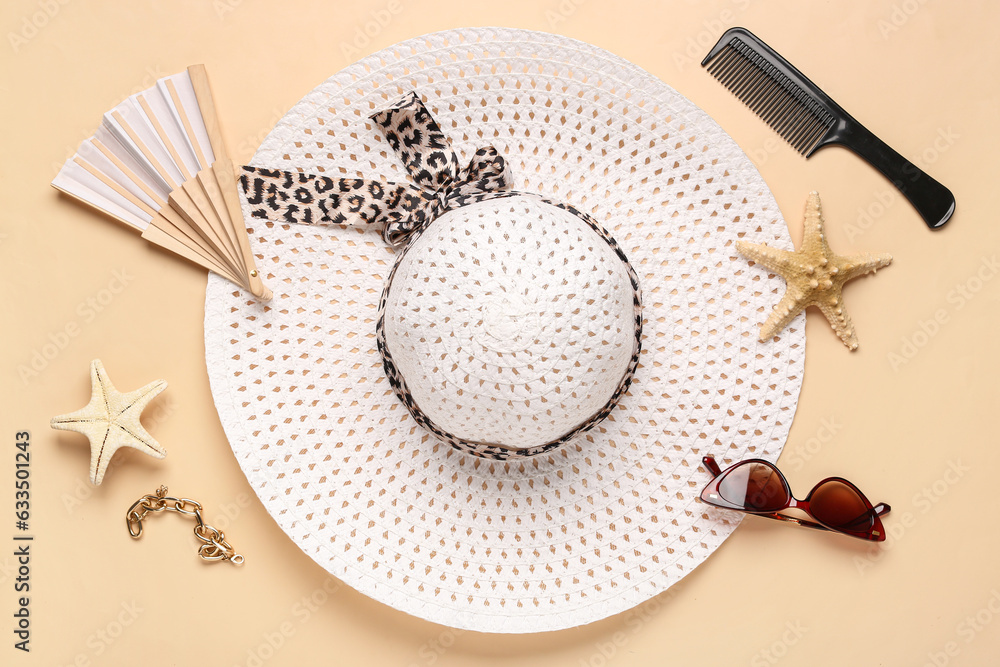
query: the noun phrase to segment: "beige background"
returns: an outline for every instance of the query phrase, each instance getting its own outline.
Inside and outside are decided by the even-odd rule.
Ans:
[[[733,0],[675,2],[366,0],[304,4],[293,10],[256,0],[149,3],[7,0],[0,11],[0,116],[4,127],[0,149],[0,289],[5,297],[0,422],[0,664],[211,664],[534,665],[788,664],[985,665],[1000,660],[1000,587],[996,439],[999,222],[995,204],[999,88],[996,3],[904,0],[800,3]],[[582,628],[541,635],[506,637],[457,632],[396,612],[337,583],[287,539],[253,496],[227,445],[210,396],[202,349],[205,273],[149,247],[124,228],[59,196],[48,185],[60,164],[117,101],[196,61],[207,64],[235,160],[247,160],[278,117],[319,82],[361,56],[411,36],[467,25],[504,25],[557,32],[605,47],[655,74],[709,112],[751,156],[775,194],[797,243],[801,236],[801,213],[808,190],[820,190],[834,251],[888,251],[896,258],[891,267],[844,290],[862,347],[849,354],[817,312],[809,312],[806,372],[799,408],[781,464],[800,495],[823,476],[842,474],[894,508],[885,523],[891,536],[882,548],[750,518],[708,562],[676,587],[638,609]],[[932,234],[886,180],[846,150],[827,149],[805,162],[696,64],[725,27],[744,24],[785,55],[872,130],[954,190],[958,213],[944,230]],[[147,410],[145,424],[170,453],[162,462],[131,452],[119,453],[101,488],[87,483],[89,452],[82,436],[48,429],[49,417],[79,408],[89,400],[88,362],[99,356],[122,391],[164,377],[170,386]],[[248,560],[242,569],[198,562],[189,522],[176,515],[153,517],[141,542],[130,541],[122,519],[127,505],[162,482],[205,505],[207,521],[221,527]],[[32,432],[32,654],[13,650],[13,433],[25,428]]]

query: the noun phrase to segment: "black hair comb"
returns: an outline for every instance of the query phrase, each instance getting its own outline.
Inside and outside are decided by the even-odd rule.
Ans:
[[[745,28],[735,27],[726,31],[701,64],[807,159],[822,146],[834,144],[845,146],[867,161],[893,183],[915,208],[930,228],[937,229],[947,222],[955,210],[955,198],[947,188],[926,174],[868,130],[781,56]]]

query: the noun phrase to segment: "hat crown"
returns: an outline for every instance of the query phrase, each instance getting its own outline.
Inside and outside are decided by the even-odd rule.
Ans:
[[[634,292],[626,263],[596,230],[575,214],[536,197],[515,194],[449,210],[438,218],[411,244],[399,262],[387,292],[384,322],[386,345],[416,407],[440,429],[469,443],[490,443],[513,449],[532,449],[561,438],[594,417],[611,400],[627,371],[636,346]]]

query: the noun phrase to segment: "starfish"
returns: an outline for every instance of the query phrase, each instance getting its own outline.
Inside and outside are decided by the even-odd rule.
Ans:
[[[825,238],[820,200],[817,191],[809,194],[805,209],[803,241],[798,251],[793,252],[772,248],[764,244],[753,244],[738,240],[736,248],[740,254],[782,276],[786,282],[786,292],[760,329],[760,340],[764,341],[778,334],[800,312],[810,305],[817,306],[825,316],[842,342],[852,351],[857,349],[858,342],[853,324],[844,307],[841,288],[847,281],[889,265],[893,257],[884,253],[875,255],[864,253],[845,257],[833,254]]]
[[[147,404],[168,385],[164,380],[157,380],[137,390],[127,393],[121,393],[113,386],[100,359],[94,359],[91,364],[92,397],[88,405],[77,411],[52,418],[51,428],[78,432],[87,436],[91,444],[90,480],[95,486],[100,485],[112,456],[120,447],[132,447],[158,459],[165,458],[166,452],[148,433],[140,423],[140,416]]]

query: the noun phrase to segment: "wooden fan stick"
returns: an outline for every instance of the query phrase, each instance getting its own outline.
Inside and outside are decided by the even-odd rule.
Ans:
[[[224,143],[206,70],[203,65],[194,65],[187,69],[204,119],[211,146],[215,155],[215,162],[212,167],[223,194],[223,199],[232,222],[243,263],[248,272],[249,289],[256,296],[268,301],[272,296],[271,292],[260,279],[252,252],[250,248],[243,216],[236,189],[235,171]]]
[[[169,225],[182,232],[189,240],[180,242],[200,258],[196,263],[227,277],[241,274],[240,270],[232,268],[238,264],[234,256],[226,263],[227,267],[223,270],[221,265],[213,256],[212,249],[217,249],[215,244],[209,242],[210,248],[198,239],[206,237],[195,224],[189,227],[177,224]],[[92,138],[93,145],[153,201],[161,211],[166,209],[166,203],[140,178],[102,143]],[[156,219],[156,210],[109,178],[87,162],[78,157],[74,161],[149,215],[155,219],[151,224],[164,225]],[[156,242],[150,235],[143,234],[144,238]],[[190,252],[183,255],[190,260]],[[154,236],[158,239],[159,235]]]
[[[112,117],[117,121],[140,150],[144,156],[171,190],[175,189],[179,186],[163,166],[153,155],[131,126],[118,111],[112,112]]]
[[[229,274],[239,277],[244,275],[237,264],[230,260],[220,253],[214,244],[206,242],[204,232],[198,226],[199,221],[186,217],[170,206],[162,208],[159,212],[159,217],[154,217],[151,225],[159,226],[166,231],[175,230],[181,234],[180,241],[203,256],[210,259],[216,265],[226,267]],[[242,285],[246,283],[245,276],[240,280],[235,281]]]
[[[199,206],[199,199],[190,196],[197,191],[197,179],[192,179],[170,193],[169,198],[170,208],[177,212],[216,252],[218,258],[230,266],[237,275],[245,275],[246,271],[242,264],[234,247],[230,244],[226,235],[217,228],[218,221],[210,215],[206,215],[210,210],[203,205]]]
[[[154,220],[142,234],[144,239],[211,271],[240,286],[243,281],[228,270],[210,258],[202,255],[180,241],[175,235],[168,231],[170,225],[162,223],[163,217],[159,213],[154,216]]]
[[[175,85],[169,78],[166,82],[166,87],[176,110],[181,120],[186,136],[191,137],[195,136],[190,120],[185,112]],[[198,141],[194,140],[191,143],[194,149],[196,157],[200,165],[207,165],[208,161],[202,150]]]
[[[108,216],[129,227],[135,229],[142,230],[142,228],[137,226],[135,223],[118,214],[108,210],[97,204],[78,197],[75,193],[68,190],[60,184],[52,183],[52,187],[66,195],[77,199],[86,205],[103,214]]]
[[[187,67],[187,69],[198,103],[214,155],[215,161],[222,159],[228,159],[229,155],[222,135],[207,73],[204,65],[198,64]]]
[[[205,197],[194,184],[198,183],[186,168],[178,152],[142,94],[137,96],[141,107],[185,179],[184,183],[173,189],[169,196],[171,205],[190,226],[186,234],[194,240],[190,230],[202,237],[232,271],[236,275],[244,277],[243,283],[248,284],[248,272],[239,259],[238,245],[219,218],[212,216]],[[136,140],[135,133],[126,127],[129,136]],[[147,158],[151,158],[145,146],[140,146]],[[185,115],[186,128],[190,128],[190,122]],[[166,177],[165,173],[161,172],[161,176]],[[125,122],[118,117],[120,123]],[[197,144],[196,139],[192,144]]]
[[[235,283],[242,285],[246,282],[240,271],[235,271],[210,250],[205,248],[201,237],[182,216],[170,207],[165,207],[155,215],[146,232],[155,227],[169,234],[184,246],[188,247],[191,251],[205,260],[201,264],[218,273],[217,267],[224,272],[219,275],[236,277]],[[155,234],[144,234],[144,238],[156,238]]]
[[[103,183],[114,190],[134,205],[152,217],[156,213],[156,209],[153,208],[125,188],[118,184],[80,157],[75,157],[74,161]]]
[[[176,149],[171,141],[143,95],[136,95],[140,105],[163,144],[165,145],[173,160],[181,172],[182,176],[185,180],[192,178],[192,174],[188,170],[185,164],[178,154]]]
[[[219,264],[210,254],[206,253],[194,242],[185,243],[177,237],[177,232],[172,235],[154,227],[166,227],[166,223],[190,238],[189,234],[126,189],[109,178],[87,162],[78,157],[74,161],[106,185],[114,190],[131,203],[152,217],[153,221],[142,234],[144,238],[188,259],[237,283],[241,283],[230,269]],[[171,211],[168,207],[163,211]]]
[[[101,142],[95,138],[91,138],[91,143],[110,161],[138,187],[157,204],[162,209],[166,204],[151,188]]]
[[[249,271],[236,257],[222,241],[213,225],[214,218],[204,220],[195,218],[196,212],[189,210],[195,206],[184,189],[184,183],[178,185],[163,165],[156,159],[151,151],[120,113],[114,111],[112,115],[171,189],[169,203],[189,225],[179,224],[175,218],[164,216],[173,223],[174,227],[183,231],[190,240],[195,241],[192,231],[203,239],[231,269],[233,274],[240,277],[236,282],[251,289]],[[171,152],[175,154],[168,140],[161,136]],[[180,163],[179,157],[174,157],[175,162]],[[152,112],[150,108],[147,113],[152,117]],[[238,250],[234,245],[233,250]]]
[[[238,238],[239,232],[236,226],[242,222],[242,211],[235,221],[231,218],[228,205],[225,201],[222,188],[219,183],[214,169],[207,169],[200,172],[194,180],[200,188],[199,192],[203,195],[209,206],[204,209],[206,216],[218,221],[221,232],[228,240],[234,256],[242,256]],[[214,215],[208,216],[210,210]]]

